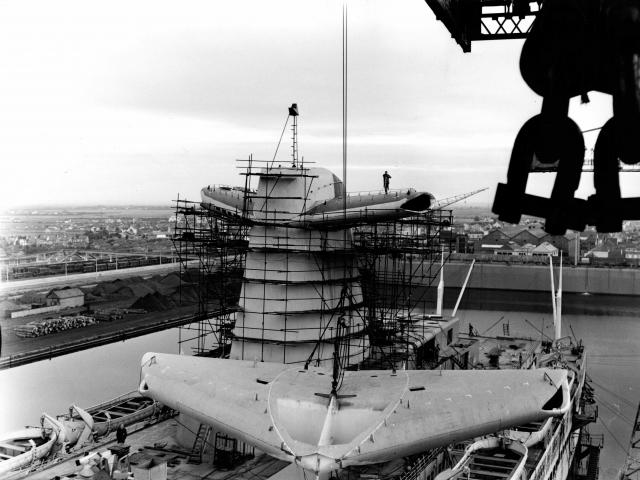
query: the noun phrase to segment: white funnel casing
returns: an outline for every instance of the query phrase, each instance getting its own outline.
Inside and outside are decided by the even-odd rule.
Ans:
[[[349,335],[353,336],[347,356],[363,358],[369,343],[363,333],[364,323],[357,311],[363,300],[355,256],[351,250],[351,230],[325,230],[289,227],[288,224],[311,206],[323,204],[334,199],[342,189],[341,181],[328,170],[321,168],[287,167],[263,168],[259,174],[258,188],[253,200],[252,225],[249,232],[249,245],[239,304],[239,312],[235,314],[235,323],[230,358],[287,363],[305,363],[311,356],[313,364],[331,364],[335,340],[338,335],[338,320],[342,318]]]

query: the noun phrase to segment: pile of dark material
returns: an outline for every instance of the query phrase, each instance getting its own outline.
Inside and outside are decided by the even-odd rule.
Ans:
[[[162,295],[158,292],[145,295],[134,302],[131,307],[137,309],[143,309],[149,312],[156,312],[168,310],[176,307],[177,303],[169,296]]]
[[[225,298],[224,305],[234,305],[237,301],[240,292],[242,269],[236,271],[223,273],[217,272],[205,275],[197,270],[191,270],[181,273],[173,272],[163,276],[157,275],[149,278],[131,277],[102,283],[85,292],[86,303],[94,304],[104,302],[118,302],[131,309],[138,309],[150,312],[160,312],[184,306],[196,305],[205,299],[209,303],[214,302],[223,297]]]
[[[163,276],[157,275],[150,278],[132,277],[101,283],[85,293],[87,301],[93,303],[130,300],[129,308],[156,312],[171,309],[177,306],[190,305],[198,303],[198,287],[190,282],[186,277],[182,279],[178,273],[171,273]]]
[[[80,315],[75,316],[64,316],[30,322],[24,325],[13,327],[17,336],[24,337],[37,337],[72,329],[85,327],[96,323],[94,316]]]

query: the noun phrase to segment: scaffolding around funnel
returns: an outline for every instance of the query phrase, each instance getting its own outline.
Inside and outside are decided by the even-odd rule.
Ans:
[[[286,178],[296,178],[309,189],[315,180],[314,171],[302,161],[292,168],[250,159],[241,163],[245,187],[211,186],[206,188],[235,199],[238,209],[234,212],[203,203],[176,200],[173,242],[181,265],[182,291],[197,295],[198,321],[181,329],[181,347],[189,345],[195,355],[229,356],[232,343],[239,345],[232,357],[293,363],[318,364],[331,357],[336,340],[350,354],[348,364],[354,366],[370,358],[380,342],[385,345],[384,361],[406,354],[411,330],[406,326],[411,318],[423,318],[434,311],[435,299],[433,286],[440,272],[442,262],[453,251],[452,214],[450,210],[430,210],[399,219],[392,219],[393,210],[374,206],[359,214],[350,213],[348,229],[332,219],[322,227],[283,222],[282,218],[292,218],[301,212],[281,207],[289,201],[278,188],[251,190],[251,178],[258,176],[275,184]],[[370,198],[383,192],[350,194],[344,203],[357,204],[360,198]],[[389,199],[401,193],[390,192]]]

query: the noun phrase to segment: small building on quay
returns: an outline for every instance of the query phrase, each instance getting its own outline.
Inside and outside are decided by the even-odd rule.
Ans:
[[[83,306],[85,298],[84,296],[84,292],[78,288],[63,288],[65,289],[53,290],[46,295],[46,306],[74,307]]]

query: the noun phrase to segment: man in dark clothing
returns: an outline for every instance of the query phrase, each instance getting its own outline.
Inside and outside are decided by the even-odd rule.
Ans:
[[[126,429],[123,424],[119,424],[116,430],[116,438],[118,443],[120,444],[124,444],[127,436],[127,432]]]
[[[389,179],[391,178],[391,174],[390,176],[386,170],[383,175],[383,185],[385,192],[385,194],[387,194],[389,189]]]

